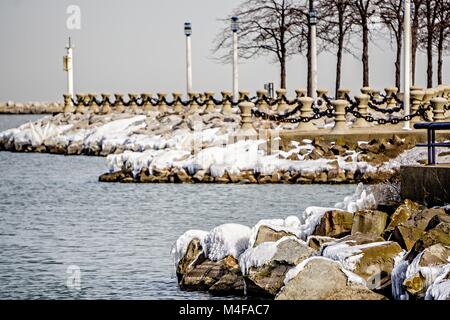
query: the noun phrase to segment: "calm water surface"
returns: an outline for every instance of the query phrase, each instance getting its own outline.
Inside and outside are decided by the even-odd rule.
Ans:
[[[209,294],[180,291],[177,285],[170,250],[179,235],[190,228],[208,230],[217,225],[232,222],[252,226],[262,218],[284,218],[289,215],[297,215],[310,205],[330,206],[353,192],[354,186],[338,186],[264,185],[260,186],[226,185],[120,184],[98,183],[98,176],[106,171],[104,158],[90,157],[69,157],[53,155],[0,152],[0,299],[215,299]],[[34,119],[40,116],[0,116],[0,131]],[[81,290],[70,289],[66,284],[70,274],[67,269],[71,266],[77,266],[81,273]]]

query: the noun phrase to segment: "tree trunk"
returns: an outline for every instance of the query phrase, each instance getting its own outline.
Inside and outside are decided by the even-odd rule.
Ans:
[[[400,89],[401,83],[401,68],[402,48],[402,32],[403,32],[402,28],[399,28],[399,34],[397,37],[396,55],[395,70],[395,86]]]
[[[311,26],[309,22],[309,17],[308,19],[308,42],[307,63],[307,70],[307,96],[311,97],[313,96],[312,87],[312,62],[311,64],[312,54],[311,41],[312,33]],[[314,2],[313,0],[309,0],[309,11],[311,11],[314,7]]]
[[[427,49],[426,47],[427,55],[427,87],[432,89],[433,85],[433,31],[434,31],[432,19],[432,9],[430,1],[427,1],[427,14],[426,12],[427,18],[426,16],[427,24]]]
[[[369,86],[369,52],[368,54],[369,48],[369,32],[367,22],[368,24],[367,20],[363,20],[363,51],[362,55],[363,69],[363,87],[368,86]]]
[[[341,14],[339,14],[340,18],[339,23],[339,33],[338,44],[337,59],[336,70],[335,95],[337,98],[338,89],[340,88],[341,84],[341,71],[342,65],[343,47],[344,39],[343,20],[343,16],[341,20]]]
[[[286,89],[286,61],[285,57],[283,57],[280,62],[280,88],[282,89]]]
[[[444,28],[445,27],[441,26],[439,31],[438,48],[438,85],[442,85],[443,83],[443,53],[444,33]]]

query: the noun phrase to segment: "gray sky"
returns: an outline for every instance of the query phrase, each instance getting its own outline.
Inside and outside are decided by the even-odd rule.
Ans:
[[[195,91],[218,91],[231,89],[231,66],[219,64],[211,59],[212,41],[223,26],[218,19],[228,15],[241,0],[80,0],[1,0],[0,5],[0,101],[12,100],[19,101],[38,101],[61,100],[66,88],[66,78],[61,66],[68,35],[72,36],[75,45],[74,62],[75,92],[103,92],[164,92],[185,91],[185,40],[183,32],[183,23],[190,20],[193,25],[193,79]],[[371,46],[371,87],[383,88],[394,84],[394,54],[387,39],[377,39],[376,45]],[[254,91],[262,87],[265,82],[279,83],[278,68],[267,56],[258,59],[244,62],[240,65],[240,88]],[[300,56],[291,59],[288,64],[287,86],[292,96],[294,89],[306,86],[306,59]],[[362,81],[360,60],[349,55],[344,58],[342,85],[357,91]],[[334,88],[335,56],[326,53],[319,56],[319,87]],[[78,5],[81,9],[81,30],[67,30],[66,25],[68,5]],[[418,85],[425,86],[426,59],[422,53],[418,60]],[[444,70],[449,71],[450,60],[447,55],[444,62]],[[444,81],[450,84],[450,72],[444,72]]]

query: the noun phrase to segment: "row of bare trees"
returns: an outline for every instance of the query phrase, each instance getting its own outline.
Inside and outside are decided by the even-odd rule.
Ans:
[[[336,55],[336,90],[340,87],[343,55],[347,53],[356,57],[360,55],[363,67],[362,86],[369,86],[370,82],[369,58],[369,45],[376,37],[388,35],[395,50],[395,85],[400,88],[403,33],[404,0],[246,0],[224,20],[228,23],[230,16],[238,16],[240,20],[239,43],[240,57],[246,59],[266,55],[279,64],[280,74],[280,88],[286,88],[286,63],[289,58],[298,54],[309,56],[310,28],[308,20],[309,12],[312,7],[316,8],[318,18],[317,31],[319,51],[329,51]],[[433,60],[436,54],[438,59],[437,84],[443,84],[443,57],[450,48],[450,0],[411,0],[413,9],[412,16],[412,76],[414,85],[416,77],[416,57],[419,50],[426,52],[427,58],[427,87],[433,87]],[[226,30],[228,26],[217,36],[214,46],[214,51],[219,59],[225,62],[230,58],[231,42],[230,33]],[[311,66],[308,62],[308,74],[311,74]]]

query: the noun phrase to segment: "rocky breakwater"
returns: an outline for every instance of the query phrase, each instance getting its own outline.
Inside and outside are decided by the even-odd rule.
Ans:
[[[299,217],[293,216],[284,219],[262,220],[251,228],[236,224],[221,225],[208,232],[197,230],[186,231],[176,242],[172,251],[179,284],[182,289],[207,291],[213,294],[230,294],[279,299],[358,300],[411,299],[450,299],[450,247],[449,212],[442,208],[429,209],[410,201],[394,206],[387,212],[380,211],[375,202],[373,195],[358,187],[359,191],[334,208],[309,207]],[[412,237],[409,242],[397,235],[402,227],[416,230],[402,237]]]
[[[193,150],[178,151],[151,150],[135,153],[130,152],[122,154],[108,156],[109,171],[98,178],[103,182],[172,183],[228,183],[251,184],[304,184],[376,183],[386,181],[396,177],[401,164],[416,163],[425,157],[425,153],[418,150],[413,150],[410,142],[393,135],[391,139],[375,139],[371,141],[362,141],[353,146],[343,141],[327,143],[322,139],[304,140],[300,142],[292,141],[288,150],[272,150],[268,152],[266,140],[239,141],[225,145],[218,144]],[[233,142],[233,133],[226,138]]]
[[[0,102],[0,114],[45,114],[62,113],[64,105],[62,102],[34,102],[20,103],[9,101],[5,103]]]

